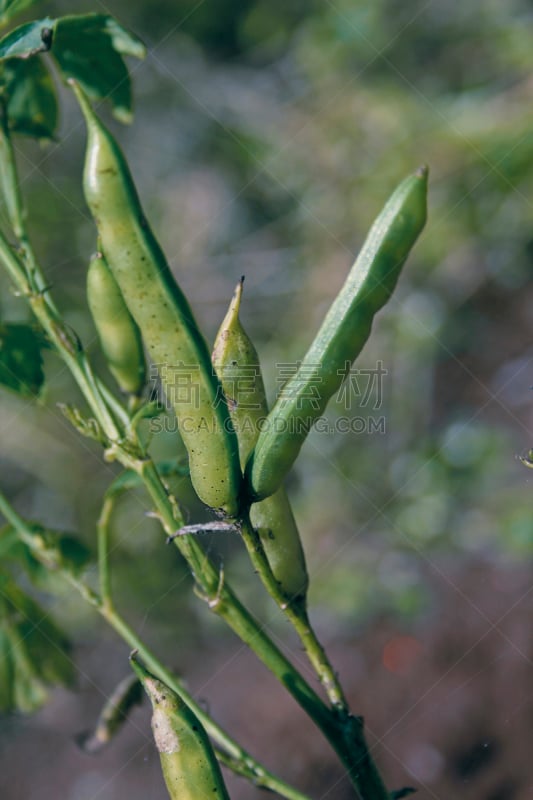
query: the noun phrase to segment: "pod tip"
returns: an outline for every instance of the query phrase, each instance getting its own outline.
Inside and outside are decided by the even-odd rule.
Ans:
[[[242,296],[243,290],[244,276],[242,276],[236,286],[233,299],[230,308],[233,312],[238,314],[240,307]]]
[[[416,170],[415,175],[418,177],[423,178],[427,178],[429,172],[429,168],[427,164],[423,164]]]

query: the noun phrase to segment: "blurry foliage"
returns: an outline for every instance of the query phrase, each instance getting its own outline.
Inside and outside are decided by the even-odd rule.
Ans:
[[[385,416],[385,433],[312,434],[289,485],[309,557],[315,601],[346,622],[391,610],[408,615],[429,609],[427,575],[433,561],[442,557],[525,558],[533,551],[528,474],[514,456],[531,444],[526,435],[533,407],[530,387],[533,160],[532,11],[527,0],[415,3],[392,0],[333,0],[327,3],[273,0],[131,3],[112,0],[106,9],[149,45],[148,59],[132,71],[137,114],[132,128],[119,130],[149,216],[211,340],[240,274],[247,276],[243,319],[259,348],[272,397],[279,388],[275,363],[295,360],[303,353],[379,209],[397,181],[424,161],[430,165],[430,215],[427,229],[408,262],[394,299],[378,320],[358,366],[370,368],[381,358],[387,371],[381,409],[351,407],[350,416]],[[59,142],[46,149],[21,142],[19,153],[37,246],[59,301],[88,348],[99,358],[84,298],[84,270],[96,238],[81,197],[81,122],[71,102],[65,98]],[[61,459],[29,461],[14,439],[2,457],[46,484],[47,524],[63,527],[74,519],[88,541],[92,536],[98,501],[112,471],[58,422],[53,404],[73,389],[52,357],[46,363],[49,414],[39,418],[39,435],[66,435],[71,460],[81,466],[54,483],[50,470],[64,470]],[[182,596],[187,586],[148,520],[142,498],[116,514],[120,593],[140,613],[163,580]],[[0,277],[2,319],[19,320],[26,313]],[[159,434],[153,446],[160,458],[176,456],[175,434]],[[87,11],[80,3],[43,3],[43,14]],[[32,513],[39,505],[21,479],[12,481]],[[197,513],[187,479],[180,479],[180,494],[188,508]],[[348,413],[339,402],[327,412],[331,422]],[[12,409],[2,393],[0,411],[4,418]],[[240,553],[233,569],[244,576]],[[223,546],[238,553],[238,541]]]

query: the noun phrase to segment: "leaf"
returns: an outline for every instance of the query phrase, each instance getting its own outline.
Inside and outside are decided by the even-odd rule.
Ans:
[[[120,54],[135,57],[142,60],[146,54],[146,47],[139,39],[128,31],[114,18],[110,16],[105,16],[105,28],[112,41],[114,49]]]
[[[131,55],[142,59],[145,54],[145,46],[109,15],[95,14],[66,16],[57,20],[52,48],[52,53],[65,79],[72,78],[76,79],[91,99],[96,100],[107,99],[111,101],[114,115],[123,122],[130,122],[132,117],[131,106],[131,85],[128,71],[122,55]]]
[[[108,443],[104,433],[96,419],[92,417],[85,417],[77,407],[71,404],[57,403],[57,407],[63,415],[80,434],[86,437],[98,442],[106,447]]]
[[[69,645],[64,634],[51,619],[49,614],[34,600],[22,591],[5,573],[0,578],[0,711],[18,710],[28,712],[36,710],[46,701],[48,685],[71,685],[74,675],[73,665],[68,655]]]
[[[3,59],[12,57],[27,58],[50,49],[53,39],[53,33],[56,22],[51,18],[47,17],[43,19],[26,23],[16,28],[5,36],[0,42],[0,58]]]
[[[0,63],[0,80],[3,95],[7,102],[7,113],[9,128],[14,132],[39,139],[52,139],[58,123],[58,108],[55,88],[49,70],[41,59],[30,59],[10,58]]]
[[[38,395],[44,382],[44,376],[41,350],[47,346],[42,337],[34,328],[25,324],[7,323],[0,325],[0,385],[10,389],[23,396],[32,397]]]
[[[0,26],[4,26],[17,15],[31,6],[37,4],[41,0],[0,0]]]
[[[81,15],[69,15],[56,19],[46,18],[19,26],[0,41],[0,59],[17,58],[26,59],[49,50],[54,58],[63,77],[76,79],[92,100],[110,100],[114,116],[124,122],[130,122],[132,117],[131,104],[131,82],[123,56],[145,57],[145,47],[139,39],[125,29],[113,17],[104,14],[93,13]],[[31,95],[35,92],[29,87],[26,92]]]

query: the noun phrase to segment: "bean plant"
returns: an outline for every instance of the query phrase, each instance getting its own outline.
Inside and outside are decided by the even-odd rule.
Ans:
[[[124,56],[143,58],[144,45],[111,16],[97,13],[41,19],[14,27],[0,42],[0,173],[5,225],[0,233],[0,260],[16,292],[30,305],[34,323],[4,323],[0,331],[0,381],[4,388],[31,397],[38,396],[44,381],[42,351],[50,348],[69,370],[83,396],[84,406],[62,403],[59,408],[78,433],[99,443],[103,458],[122,467],[104,494],[95,534],[98,583],[91,582],[91,556],[77,537],[52,530],[18,512],[1,493],[0,510],[6,521],[0,537],[0,710],[30,712],[44,703],[47,685],[68,684],[73,676],[64,633],[49,618],[42,623],[40,607],[12,565],[25,565],[31,578],[43,568],[65,580],[130,647],[132,676],[121,682],[103,710],[96,729],[83,746],[96,752],[113,736],[144,688],[153,707],[152,729],[170,798],[229,797],[220,764],[261,788],[291,800],[308,798],[268,769],[212,717],[187,689],[183,677],[170,670],[125,620],[112,598],[110,522],[118,498],[142,486],[145,490],[148,512],[157,519],[166,542],[178,549],[190,569],[197,597],[246,644],[296,700],[336,753],[353,788],[353,796],[366,800],[388,800],[409,795],[414,788],[390,789],[376,767],[365,738],[364,721],[349,708],[342,685],[310,621],[307,604],[308,578],[303,547],[284,482],[310,429],[340,385],[370,335],[374,316],[387,302],[426,219],[427,167],[419,167],[395,189],[372,227],[358,257],[298,368],[269,411],[257,352],[239,318],[244,286],[241,278],[211,350],[144,214],[129,166],[115,138],[100,119],[99,106],[106,100],[118,121],[131,121],[131,88]],[[94,254],[87,253],[87,300],[108,371],[96,369],[79,335],[68,324],[30,241],[13,140],[19,134],[43,140],[53,138],[57,124],[57,97],[52,71],[76,96],[87,130],[82,189],[94,223]],[[200,534],[205,531],[231,531],[239,537],[264,588],[297,634],[321,688],[317,692],[271,638],[231,586],[220,561],[207,551]],[[164,411],[164,401],[174,412],[188,456],[187,471],[199,499],[212,512],[210,522],[191,521],[168,479],[185,468],[180,459],[157,461],[143,421],[154,419]],[[10,24],[17,13],[36,3],[31,0],[3,2],[0,23]],[[194,391],[184,398],[179,389],[179,373],[185,367],[194,375]],[[157,397],[147,384],[148,363],[158,370],[161,392]]]

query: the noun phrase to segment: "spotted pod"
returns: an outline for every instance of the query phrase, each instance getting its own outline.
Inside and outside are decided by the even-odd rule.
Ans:
[[[276,491],[294,462],[312,425],[323,412],[329,400],[339,390],[347,371],[347,367],[360,353],[369,336],[374,316],[386,303],[392,294],[404,262],[425,224],[427,196],[427,168],[423,167],[403,181],[394,192],[375,221],[359,255],[344,284],[329,310],[317,335],[295,373],[286,384],[268,417],[246,466],[247,488],[250,497],[260,499],[270,496]]]
[[[117,143],[95,114],[83,92],[74,81],[70,81],[85,117],[88,135],[83,184],[85,197],[97,227],[102,251],[130,312],[140,329],[152,361],[158,370],[167,399],[174,407],[181,435],[189,455],[191,480],[198,495],[203,502],[229,516],[237,514],[242,478],[236,436],[232,431],[226,406],[216,401],[221,389],[212,368],[209,352],[186,299],[174,279],[163,253],[144,216],[128,165]]]
[[[257,352],[241,323],[239,314],[242,297],[243,283],[242,279],[237,286],[231,304],[218,332],[213,351],[212,360],[222,386],[233,424],[237,434],[241,464],[244,465],[257,440],[261,424],[268,415],[267,400]],[[303,549],[296,523],[285,489],[281,487],[271,496],[251,506],[250,519],[261,539],[266,556],[275,577],[286,594],[291,597],[305,597],[308,585],[308,577]]]
[[[102,254],[97,252],[91,259],[87,275],[87,300],[105,358],[108,366],[122,391],[136,395],[140,393],[145,385],[146,367],[141,334],[125,303],[119,287]]]
[[[206,800],[210,798],[218,800],[229,800],[229,795],[225,786],[219,764],[204,728],[194,714],[179,696],[152,675],[132,656],[131,663],[149,698],[153,708],[152,729],[156,746],[159,752],[165,782],[171,800]]]

